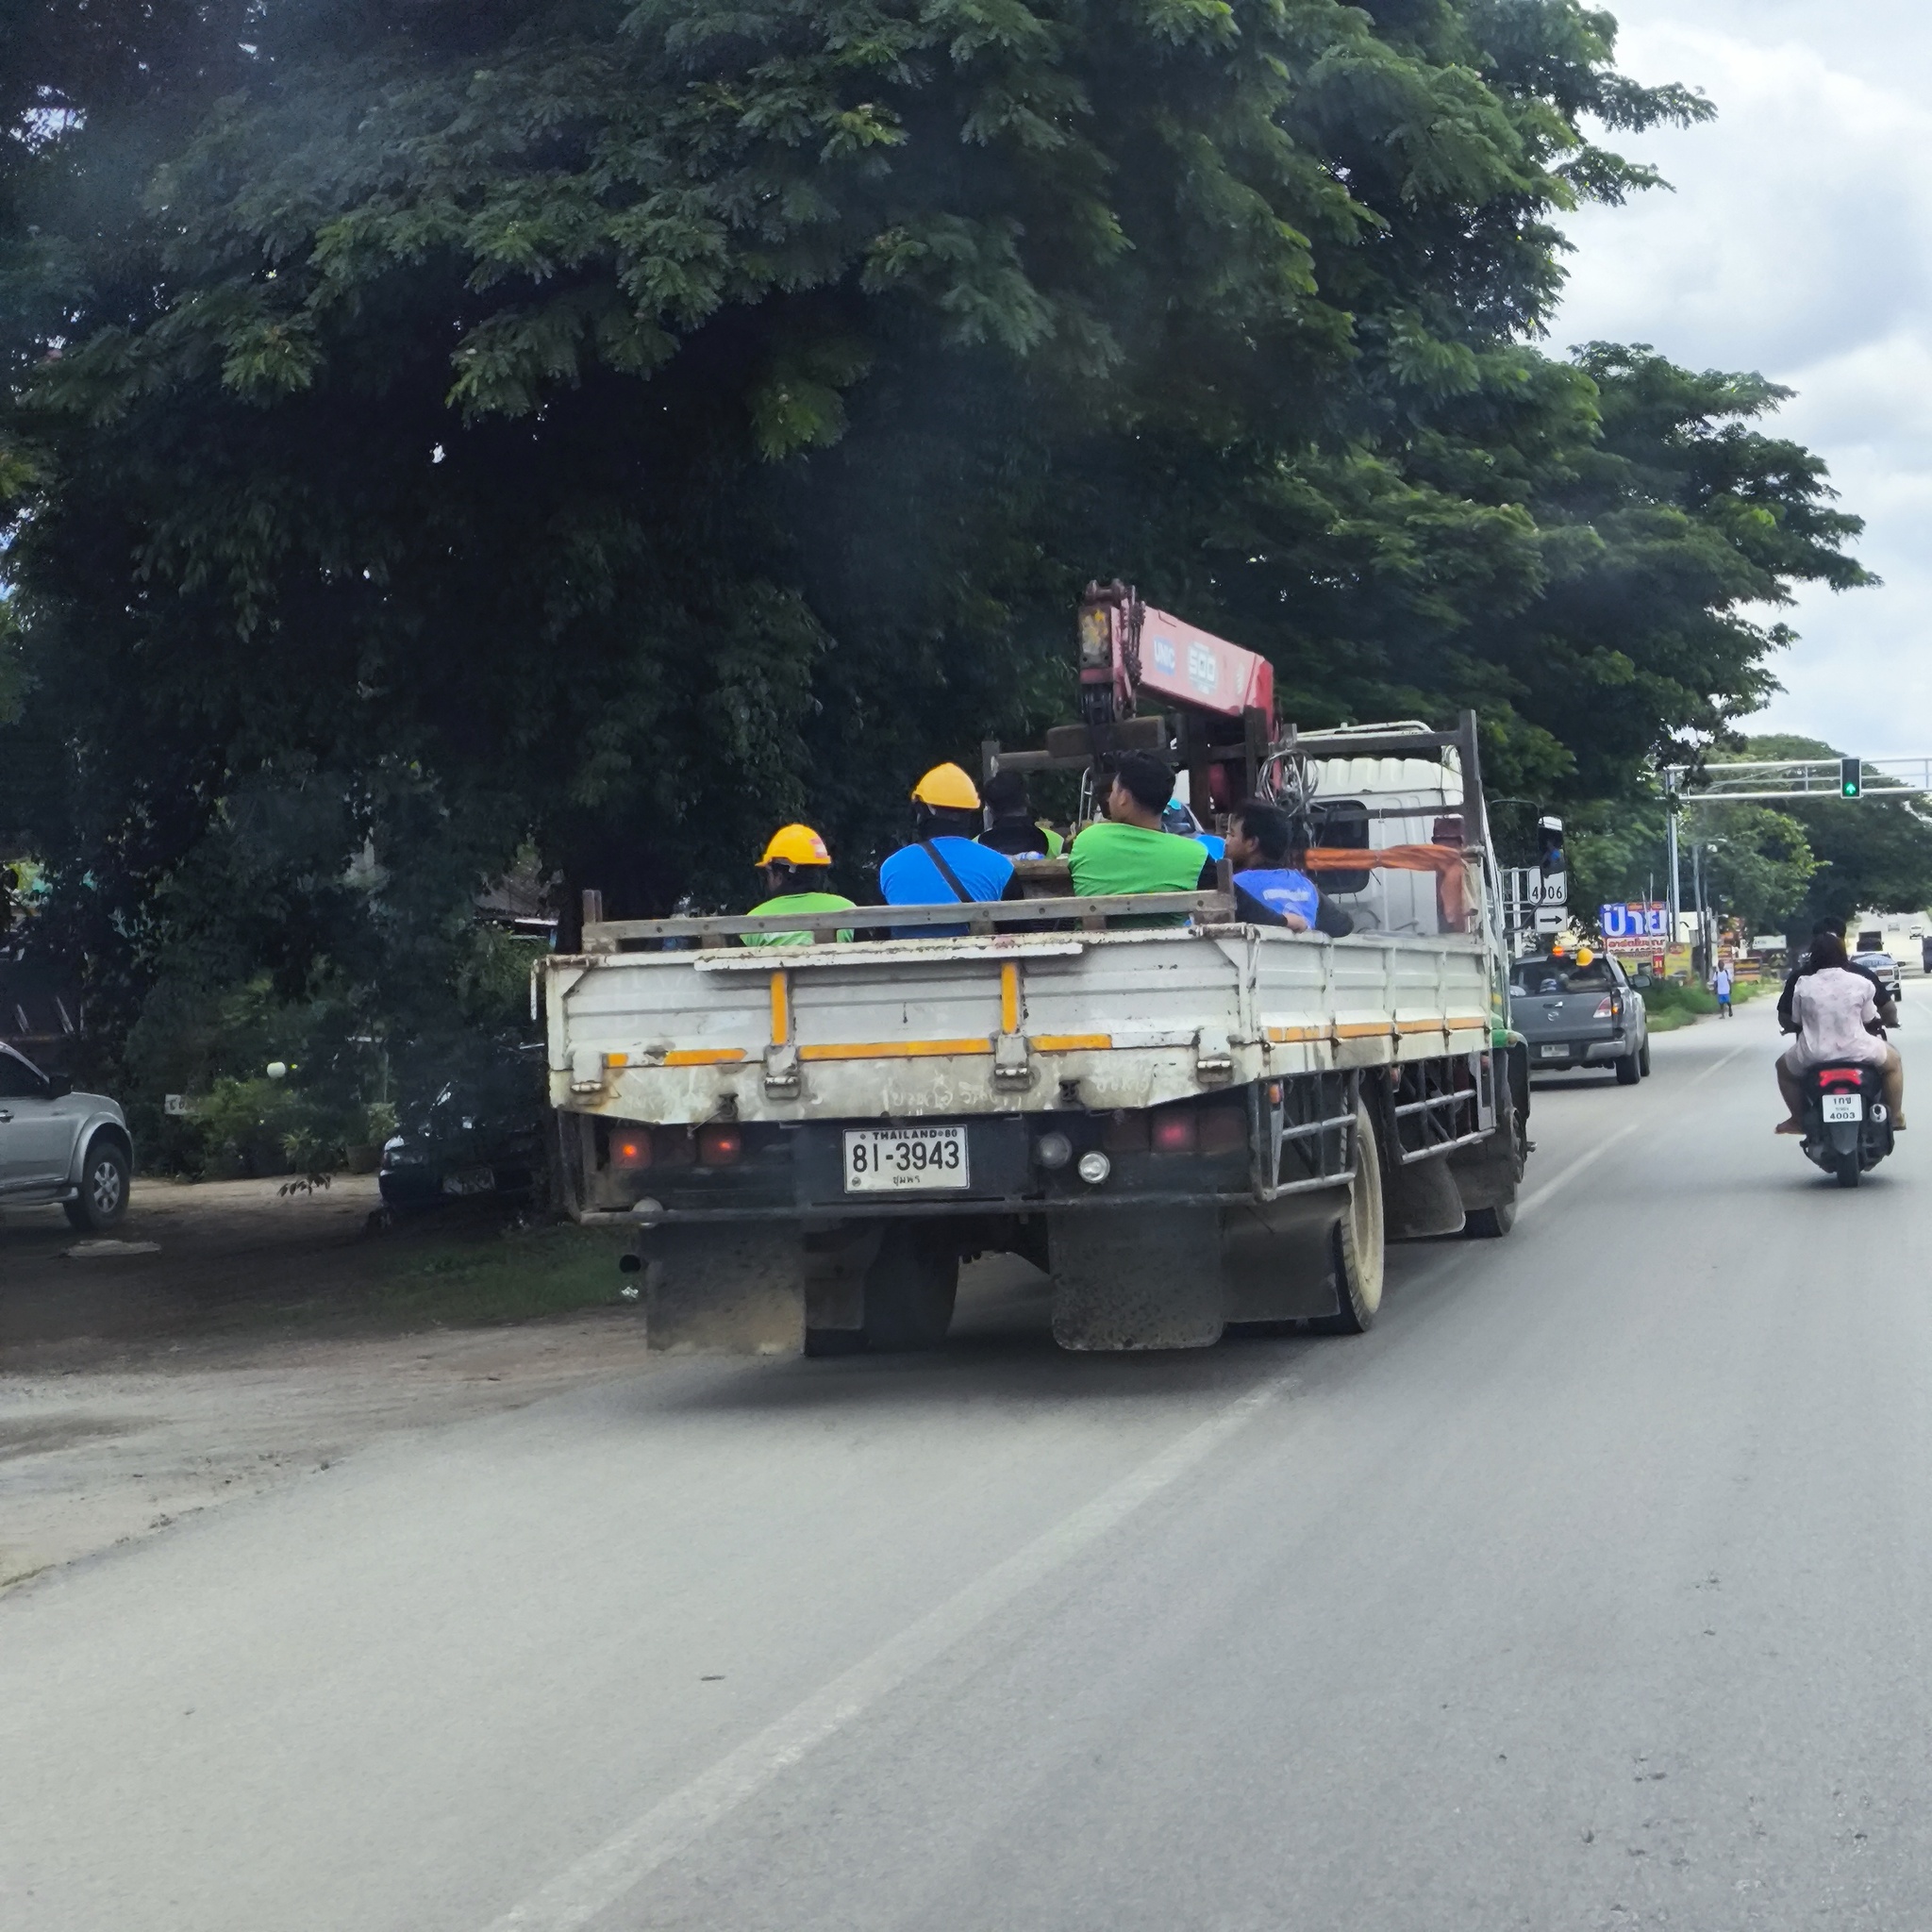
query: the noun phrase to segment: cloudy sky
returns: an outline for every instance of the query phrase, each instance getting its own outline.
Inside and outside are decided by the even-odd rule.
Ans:
[[[1603,0],[1620,20],[1619,64],[1643,81],[1678,80],[1703,89],[1720,118],[1699,129],[1622,138],[1617,146],[1659,166],[1675,190],[1574,219],[1571,292],[1551,334],[1554,349],[1594,339],[1649,341],[1681,364],[1760,371],[1799,392],[1775,424],[1825,456],[1844,507],[1868,520],[1858,556],[1886,580],[1881,589],[1806,592],[1790,619],[1803,638],[1778,663],[1785,691],[1756,728],[1803,731],[1868,756],[1932,751],[1932,3],[1908,0]]]

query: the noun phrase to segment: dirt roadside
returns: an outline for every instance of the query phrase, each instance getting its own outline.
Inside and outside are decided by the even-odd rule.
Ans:
[[[641,1372],[649,1361],[636,1310],[618,1305],[497,1325],[457,1326],[449,1310],[527,1307],[530,1279],[556,1282],[559,1306],[615,1295],[617,1273],[601,1252],[567,1252],[559,1277],[556,1247],[581,1236],[565,1228],[519,1237],[485,1216],[371,1239],[364,1226],[378,1200],[373,1180],[343,1178],[314,1195],[281,1196],[276,1182],[138,1183],[118,1239],[129,1248],[89,1257],[57,1208],[0,1213],[0,1590],[40,1571],[159,1530],[189,1514],[288,1483],[379,1438],[517,1407],[577,1386]]]

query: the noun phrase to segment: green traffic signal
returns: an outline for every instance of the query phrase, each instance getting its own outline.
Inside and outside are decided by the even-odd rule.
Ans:
[[[1840,760],[1840,789],[1841,797],[1847,799],[1858,799],[1862,794],[1862,780],[1861,760],[1857,758],[1844,758]]]

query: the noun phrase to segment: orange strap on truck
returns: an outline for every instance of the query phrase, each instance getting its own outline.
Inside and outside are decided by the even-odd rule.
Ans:
[[[1462,847],[1443,844],[1407,844],[1376,850],[1336,848],[1310,848],[1306,855],[1306,868],[1309,873],[1367,871],[1377,869],[1435,873],[1438,877],[1439,901],[1445,925],[1459,929],[1465,923],[1472,906],[1466,874],[1474,856]]]

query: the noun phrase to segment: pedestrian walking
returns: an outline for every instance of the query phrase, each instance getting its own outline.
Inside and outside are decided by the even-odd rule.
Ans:
[[[1720,963],[1712,980],[1712,989],[1719,1003],[1720,1017],[1727,1019],[1732,1018],[1732,977],[1727,968]]]

